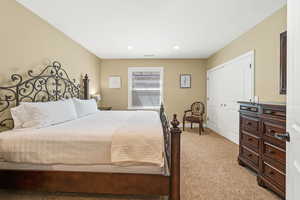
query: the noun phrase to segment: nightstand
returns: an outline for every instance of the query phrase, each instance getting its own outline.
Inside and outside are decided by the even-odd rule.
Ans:
[[[112,110],[112,107],[102,106],[104,107],[101,106],[97,108],[100,110]]]

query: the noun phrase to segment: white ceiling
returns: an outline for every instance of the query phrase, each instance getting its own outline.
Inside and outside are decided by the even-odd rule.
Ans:
[[[229,43],[286,4],[286,0],[16,0],[47,21],[61,31],[101,58],[145,58],[145,54],[154,54],[154,58],[206,58]],[[177,45],[180,49],[173,49]],[[132,49],[128,49],[130,45]]]

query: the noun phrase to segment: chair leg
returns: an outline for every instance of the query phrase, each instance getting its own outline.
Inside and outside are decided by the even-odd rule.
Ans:
[[[204,134],[205,132],[203,124],[203,120],[201,123],[201,128],[203,132]]]
[[[200,123],[199,124],[199,135],[201,135],[202,127]]]
[[[185,129],[185,119],[183,117],[183,132]]]
[[[191,121],[191,129],[193,129],[193,123]]]

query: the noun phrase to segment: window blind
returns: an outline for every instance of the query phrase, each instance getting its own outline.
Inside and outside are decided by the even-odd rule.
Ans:
[[[160,71],[150,71],[146,70],[148,71],[133,71],[131,75],[131,95],[132,99],[131,103],[131,107],[149,108],[154,107],[159,107],[161,103],[161,91],[162,85],[161,76],[162,76]]]

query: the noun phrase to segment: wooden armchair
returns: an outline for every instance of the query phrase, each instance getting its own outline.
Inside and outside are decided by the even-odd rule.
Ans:
[[[202,130],[204,133],[203,122],[203,115],[205,112],[205,105],[201,102],[195,102],[191,105],[191,109],[184,112],[183,123],[183,132],[185,128],[185,121],[190,122],[191,124],[191,128],[193,128],[193,123],[198,123],[199,125],[199,134],[201,135]]]

